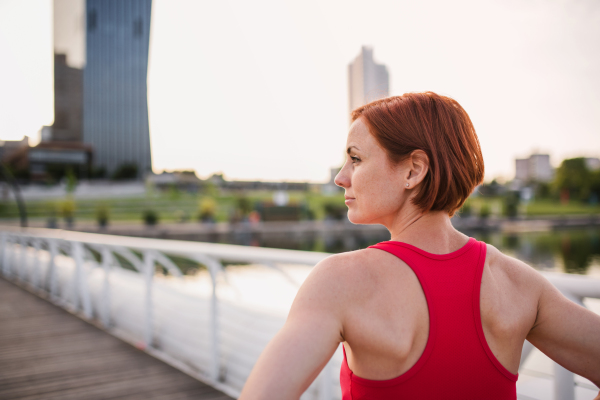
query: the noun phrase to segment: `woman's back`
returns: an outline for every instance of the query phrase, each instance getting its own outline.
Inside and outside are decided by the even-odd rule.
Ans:
[[[389,253],[372,248],[341,255],[352,267],[347,268],[348,273],[357,275],[350,280],[355,284],[347,290],[357,293],[356,303],[345,325],[344,338],[348,342],[346,348],[350,365],[355,374],[370,379],[381,380],[393,378],[408,370],[416,361],[424,350],[429,330],[428,306],[420,283],[414,272],[403,260]],[[487,245],[485,261],[481,281],[480,307],[483,330],[489,346],[502,365],[513,374],[517,373],[523,342],[535,322],[539,292],[536,288],[535,273],[529,266],[502,254],[492,246]],[[461,245],[448,252],[430,251],[420,248],[425,252],[436,254],[447,254],[461,249],[467,242],[466,236]]]
[[[358,275],[365,275],[355,281],[358,287],[348,289],[366,295],[364,299],[356,298],[357,306],[344,328],[344,334],[347,363],[343,364],[341,376],[344,398],[380,398],[384,395],[413,396],[417,393],[423,398],[449,393],[470,398],[479,390],[491,390],[500,398],[516,398],[515,383],[522,344],[535,319],[535,313],[515,313],[515,307],[534,310],[535,304],[527,306],[523,302],[535,303],[534,295],[514,296],[509,301],[496,298],[504,293],[521,291],[498,274],[507,275],[498,270],[507,266],[496,265],[484,267],[487,249],[484,243],[470,239],[469,241],[447,253],[440,251],[429,252],[400,242],[385,242],[369,249],[354,253],[352,257],[369,265],[356,266]],[[497,265],[502,256],[492,247],[491,258]],[[522,275],[518,282],[525,282],[529,270],[515,272]],[[479,305],[481,297],[481,320],[475,307]],[[487,292],[482,296],[478,296],[480,287]]]

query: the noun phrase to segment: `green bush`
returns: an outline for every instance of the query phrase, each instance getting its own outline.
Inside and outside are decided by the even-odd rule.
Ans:
[[[74,199],[69,198],[62,201],[59,206],[60,208],[60,213],[62,217],[63,217],[68,228],[72,228],[73,224],[76,205]]]
[[[198,217],[199,221],[204,222],[214,222],[216,219],[216,204],[215,200],[211,197],[205,197],[199,202],[198,207]]]
[[[240,215],[243,217],[248,215],[252,210],[252,204],[251,200],[247,197],[243,195],[238,195],[240,196],[236,196],[236,210],[239,211]]]
[[[519,193],[515,191],[510,191],[512,192],[508,192],[504,198],[503,207],[503,213],[505,217],[513,218],[518,215],[518,207],[520,200]]]
[[[491,211],[490,207],[487,203],[483,203],[479,211],[479,215],[481,219],[486,219],[491,215]]]
[[[74,200],[70,199],[65,199],[59,203],[59,208],[61,216],[66,220],[68,219],[72,219],[74,216],[75,211],[76,207]]]
[[[158,213],[152,209],[148,209],[143,212],[142,217],[142,218],[144,222],[147,226],[153,226],[157,224],[159,219]]]
[[[96,219],[100,227],[106,227],[108,223],[109,219],[109,209],[107,205],[105,204],[100,204],[96,209]]]

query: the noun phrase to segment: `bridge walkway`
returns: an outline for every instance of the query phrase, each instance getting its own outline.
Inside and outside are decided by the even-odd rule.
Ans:
[[[5,280],[0,277],[0,399],[84,399],[88,400],[125,399],[158,399],[173,400],[186,399],[209,400],[230,400],[230,397],[137,349],[54,305]]]

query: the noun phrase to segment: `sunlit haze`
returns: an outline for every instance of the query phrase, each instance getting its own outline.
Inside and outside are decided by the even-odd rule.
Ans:
[[[430,90],[456,98],[471,116],[480,139],[486,164],[486,178],[514,176],[514,158],[528,155],[533,151],[550,153],[553,165],[570,156],[600,156],[600,4],[594,0],[568,1],[373,1],[368,4],[356,1],[225,1],[213,2],[153,0],[148,87],[153,170],[195,169],[201,178],[222,170],[228,178],[246,179],[326,181],[329,177],[329,168],[341,165],[348,123],[347,66],[365,44],[373,47],[376,61],[388,66],[391,96],[411,91]],[[39,128],[53,121],[51,0],[0,0],[0,140],[20,139],[24,134],[36,139]]]

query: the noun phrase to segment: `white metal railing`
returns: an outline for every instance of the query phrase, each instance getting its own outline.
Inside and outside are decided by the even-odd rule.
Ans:
[[[21,282],[63,307],[90,321],[97,321],[107,330],[236,398],[256,360],[269,340],[283,324],[285,317],[263,313],[218,299],[217,288],[226,284],[223,263],[258,264],[280,273],[283,280],[297,284],[281,265],[288,264],[313,266],[329,254],[322,253],[179,241],[115,236],[46,229],[0,227],[0,272],[9,279]],[[570,299],[581,305],[584,297],[600,298],[600,280],[574,275],[545,273],[548,279]],[[301,399],[340,399],[339,370],[342,357],[339,350]],[[185,281],[179,268],[173,260],[176,256],[206,266],[208,276],[206,290],[190,294],[179,284]],[[575,400],[574,375],[557,364],[555,368],[554,390],[556,399]],[[522,353],[521,366],[534,348],[526,342]],[[173,278],[158,279],[155,273],[157,265]]]
[[[125,339],[236,398],[256,360],[270,339],[284,323],[285,316],[272,315],[241,308],[217,298],[217,284],[226,284],[223,263],[258,264],[275,271],[288,281],[294,281],[281,266],[287,264],[313,266],[329,254],[323,253],[259,248],[239,246],[79,233],[49,229],[0,227],[0,272],[7,278],[27,285],[53,302],[76,313],[82,318],[97,322],[110,332]],[[185,293],[185,281],[178,266],[172,260],[173,256],[192,261],[207,267],[209,287],[201,294]],[[333,361],[301,398],[306,399],[330,399],[340,382],[334,372]],[[157,265],[167,272],[171,278],[157,279],[155,273]]]

